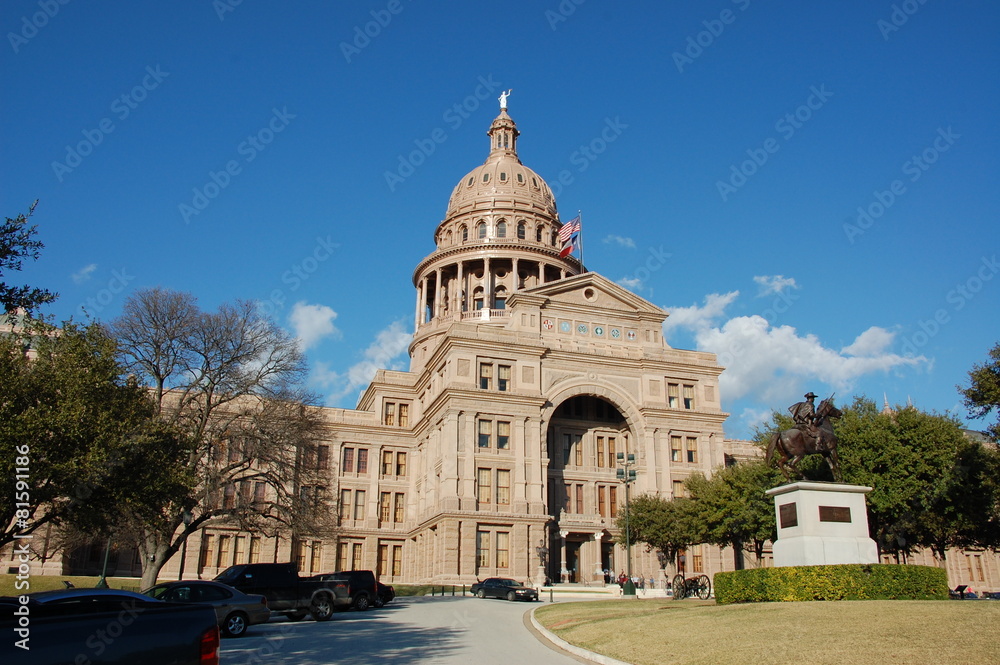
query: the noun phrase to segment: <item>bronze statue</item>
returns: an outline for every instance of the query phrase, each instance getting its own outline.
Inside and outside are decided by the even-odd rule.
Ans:
[[[797,427],[774,433],[768,447],[766,457],[769,463],[777,459],[777,465],[787,480],[791,481],[790,471],[801,477],[798,468],[799,462],[808,455],[815,454],[823,455],[832,472],[835,482],[842,482],[842,478],[837,451],[837,439],[833,431],[831,419],[841,417],[843,413],[833,405],[832,396],[822,401],[818,407],[812,406],[816,395],[810,392],[806,396],[806,401],[797,403],[790,408]]]

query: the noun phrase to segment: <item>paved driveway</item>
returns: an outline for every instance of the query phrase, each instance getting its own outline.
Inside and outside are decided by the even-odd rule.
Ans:
[[[221,664],[226,665],[322,665],[334,663],[348,665],[473,664],[480,665],[574,665],[580,661],[573,656],[556,651],[539,641],[524,624],[524,613],[541,604],[461,597],[410,598],[402,597],[379,609],[336,613],[332,621],[320,623],[309,620],[293,623],[280,616],[267,624],[251,626],[244,638],[223,640]]]

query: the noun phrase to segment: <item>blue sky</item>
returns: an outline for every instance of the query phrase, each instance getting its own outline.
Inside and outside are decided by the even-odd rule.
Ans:
[[[156,285],[194,293],[206,309],[237,298],[258,300],[308,348],[314,390],[330,404],[351,408],[375,367],[405,368],[414,307],[412,270],[433,248],[433,234],[456,182],[487,156],[487,130],[502,89],[513,88],[508,109],[520,128],[519,156],[552,185],[564,220],[583,210],[585,264],[671,312],[665,332],[672,347],[712,350],[728,368],[721,386],[729,436],[742,437],[771,409],[784,409],[806,392],[857,394],[964,416],[955,387],[1000,337],[1000,234],[998,230],[1000,7],[995,2],[771,2],[615,3],[597,0],[489,3],[396,1],[270,3],[259,0],[83,3],[7,1],[3,19],[0,208],[12,217],[40,198],[35,216],[45,253],[22,273],[24,281],[60,292],[52,316],[114,318],[130,291]]]

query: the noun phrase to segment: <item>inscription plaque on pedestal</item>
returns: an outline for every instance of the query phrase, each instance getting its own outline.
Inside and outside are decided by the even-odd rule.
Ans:
[[[784,529],[796,526],[798,525],[796,503],[787,503],[779,506],[780,527]]]

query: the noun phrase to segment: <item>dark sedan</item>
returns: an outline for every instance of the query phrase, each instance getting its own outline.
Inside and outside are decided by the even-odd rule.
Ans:
[[[190,603],[210,605],[215,610],[219,626],[223,634],[229,637],[241,637],[250,625],[265,623],[269,620],[270,614],[264,596],[246,594],[225,584],[211,581],[178,581],[159,584],[143,592],[147,596],[169,602]]]
[[[538,601],[538,594],[536,589],[524,585],[512,579],[504,578],[488,578],[472,585],[471,592],[479,598],[485,598],[489,597],[506,599],[510,601],[520,600],[533,601]]]

